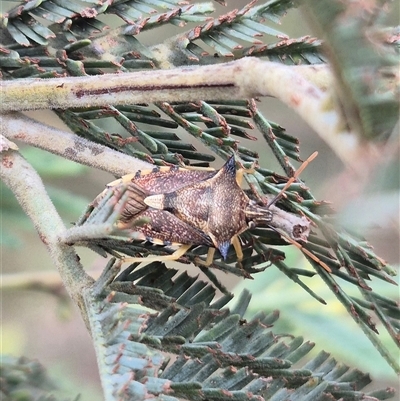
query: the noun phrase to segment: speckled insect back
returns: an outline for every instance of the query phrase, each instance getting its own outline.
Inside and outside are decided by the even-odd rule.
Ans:
[[[179,252],[169,255],[169,259],[174,259],[173,255],[181,257],[189,247],[202,245],[217,248],[225,260],[230,246],[234,245],[239,261],[243,256],[238,235],[248,229],[259,225],[280,227],[293,240],[306,240],[310,229],[309,221],[305,217],[293,215],[282,210],[273,205],[263,206],[250,199],[239,185],[240,178],[237,173],[233,155],[219,171],[190,170],[181,168],[157,168],[128,175],[109,184],[115,193],[122,189],[127,191],[127,201],[116,224],[119,229],[131,229],[141,234],[141,238],[161,245],[181,245],[186,246]],[[148,219],[148,223],[137,225],[138,219]],[[96,198],[94,204],[98,204],[106,191]],[[206,265],[212,262],[213,252],[210,253]],[[274,222],[276,215],[281,217]],[[292,216],[288,221],[287,215]]]
[[[180,188],[172,192],[149,196],[144,201],[148,206],[170,212],[181,221],[204,232],[211,240],[214,247],[218,249],[225,260],[228,250],[234,236],[239,234],[248,228],[248,223],[245,212],[250,200],[236,182],[236,174],[235,161],[232,156],[221,169],[202,181]]]

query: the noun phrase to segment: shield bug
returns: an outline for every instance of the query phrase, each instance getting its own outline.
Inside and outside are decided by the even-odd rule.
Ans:
[[[182,256],[190,247],[204,245],[210,247],[205,265],[212,264],[215,248],[219,250],[223,258],[226,259],[230,245],[234,246],[239,262],[243,257],[240,241],[238,235],[251,228],[259,225],[282,228],[286,239],[302,248],[298,241],[306,241],[310,230],[310,223],[305,217],[286,212],[273,205],[276,201],[304,168],[316,155],[315,153],[301,166],[295,176],[291,178],[277,197],[267,205],[261,205],[249,198],[240,185],[244,170],[237,170],[233,155],[220,170],[205,171],[174,167],[160,167],[127,175],[107,185],[116,193],[122,189],[127,191],[127,200],[116,223],[118,229],[133,230],[140,235],[139,239],[147,240],[156,244],[179,247],[173,254],[161,257],[129,258],[130,261],[175,260]],[[94,200],[97,205],[108,189],[107,189]],[[139,219],[147,219],[146,224],[137,225]]]

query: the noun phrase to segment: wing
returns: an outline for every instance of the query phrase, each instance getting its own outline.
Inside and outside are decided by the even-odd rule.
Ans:
[[[117,186],[121,184],[127,185],[134,184],[141,187],[149,192],[149,194],[157,194],[175,191],[183,187],[197,183],[208,179],[214,176],[218,171],[192,170],[187,170],[182,168],[166,167],[152,169],[150,170],[144,170],[136,173],[128,174],[108,184],[108,187]]]
[[[127,200],[124,208],[118,221],[123,224],[128,223],[139,216],[143,212],[149,207],[142,201],[148,196],[148,192],[146,191],[140,186],[135,183],[131,183],[126,187]],[[122,185],[113,190],[118,191],[120,187],[122,190],[125,185]]]
[[[148,175],[143,175],[134,179],[134,182],[147,190],[151,194],[159,194],[172,192],[184,187],[206,180],[215,175],[217,171],[201,171],[176,169],[172,169],[168,172],[163,172],[161,171],[152,173]]]
[[[170,245],[182,244],[193,245],[200,245],[213,246],[211,238],[200,230],[182,221],[167,211],[163,210],[158,210],[151,208],[149,208],[133,217],[132,217],[130,221],[125,221],[123,225],[119,224],[120,229],[128,229],[132,227],[135,221],[139,218],[146,217],[150,219],[149,223],[142,225],[133,227],[133,230],[140,232],[150,241],[157,244]]]

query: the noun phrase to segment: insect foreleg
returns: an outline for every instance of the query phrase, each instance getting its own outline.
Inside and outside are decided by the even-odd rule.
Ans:
[[[205,261],[201,259],[198,256],[196,259],[196,263],[197,263],[206,267],[208,267],[212,264],[214,257],[216,248],[211,247],[209,248],[208,249],[207,256]]]
[[[243,259],[243,254],[241,244],[239,239],[237,235],[232,238],[232,244],[234,247],[237,257],[239,264]],[[213,261],[216,249],[212,247],[211,246],[208,250],[207,256],[205,261],[201,260],[202,259],[197,258],[197,262],[207,267],[211,265]]]
[[[256,168],[252,167],[248,169],[242,168],[238,169],[236,173],[236,180],[237,184],[241,187],[243,180],[244,174],[254,174],[256,170],[254,169]]]
[[[212,264],[214,257],[216,248],[209,248],[208,250],[207,257],[205,262],[205,266],[210,266]]]
[[[239,264],[243,259],[243,253],[240,241],[238,236],[234,236],[232,239],[232,244],[235,250],[238,260]]]

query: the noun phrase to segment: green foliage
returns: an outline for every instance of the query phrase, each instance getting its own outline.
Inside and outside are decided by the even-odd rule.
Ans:
[[[321,0],[307,0],[307,14],[314,27],[325,41],[325,48],[339,83],[338,92],[344,113],[351,125],[357,129],[359,134],[367,138],[379,140],[387,138],[392,132],[399,117],[399,88],[395,86],[394,81],[399,69],[399,41],[398,28],[388,29],[382,25],[384,7],[371,3],[370,7],[360,8],[349,6],[340,1]]]
[[[158,2],[147,0],[137,1],[117,1],[110,4],[106,2],[90,1],[81,2],[77,1],[55,1],[44,0],[40,1],[30,1],[22,5],[18,5],[8,11],[7,17],[3,18],[3,24],[12,38],[21,45],[29,46],[32,42],[41,45],[47,45],[50,38],[55,38],[60,28],[64,30],[65,38],[72,42],[81,39],[87,39],[91,36],[99,33],[108,28],[106,24],[96,18],[103,14],[116,14],[134,30],[133,34],[138,34],[141,30],[159,26],[168,22],[178,26],[190,21],[201,23],[207,19],[204,14],[212,11],[210,4],[192,4],[180,7],[180,0],[171,0],[167,2]],[[40,22],[40,18],[55,24],[49,27],[45,26]]]
[[[224,308],[231,298],[227,295],[214,302],[215,290],[209,285],[184,273],[178,275],[176,270],[166,268],[163,264],[156,262],[139,269],[137,263],[132,265],[118,276],[119,266],[111,261],[91,291],[85,291],[85,301],[90,311],[89,321],[99,359],[106,399],[143,399],[154,396],[167,396],[170,401],[179,399],[202,400],[259,400],[261,395],[264,399],[278,400],[297,399],[306,400],[358,400],[365,399],[382,400],[392,396],[392,389],[387,389],[365,394],[360,391],[370,382],[369,376],[337,362],[326,353],[322,352],[305,363],[303,358],[314,347],[313,343],[303,341],[302,337],[277,336],[268,328],[278,319],[278,313],[258,313],[248,322],[243,317],[251,297],[248,292],[244,292],[233,309]],[[177,357],[167,357],[165,351]]]
[[[183,140],[176,128],[180,127],[197,140],[225,158],[229,155],[229,149],[236,148],[238,154],[244,162],[248,164],[258,159],[258,153],[243,146],[238,145],[240,138],[256,140],[255,136],[251,135],[251,131],[255,129],[255,124],[264,124],[263,134],[267,137],[271,132],[277,139],[271,140],[275,145],[274,150],[282,156],[286,155],[296,160],[300,160],[297,139],[285,133],[284,129],[275,123],[263,120],[254,103],[246,101],[241,101],[222,103],[208,103],[201,101],[196,103],[184,104],[172,104],[164,103],[153,106],[120,106],[88,110],[58,111],[59,116],[78,134],[128,154],[158,165],[163,165],[167,162],[173,164],[186,163],[204,165],[215,160],[214,156],[197,150],[194,140]],[[107,125],[106,119],[115,118],[117,124]],[[285,161],[285,168],[288,172],[293,170],[289,163]],[[164,113],[170,118],[166,119],[160,112]],[[111,129],[115,132],[111,135],[107,132]],[[271,172],[265,172],[264,175],[271,175]]]
[[[285,254],[270,245],[288,245],[276,232],[267,227],[257,228],[241,235],[245,256],[240,269],[231,265],[235,258],[234,250],[231,251],[225,263],[219,254],[211,267],[246,277],[273,265],[308,292],[312,296],[324,304],[325,300],[303,282],[302,277],[309,277],[317,273],[389,363],[396,369],[397,363],[380,341],[374,320],[371,315],[371,310],[377,312],[378,317],[396,344],[400,316],[393,300],[387,298],[372,290],[374,284],[373,278],[396,284],[390,277],[395,274],[393,268],[376,256],[363,238],[354,236],[344,230],[336,227],[331,209],[323,202],[318,202],[304,185],[299,184],[289,187],[286,199],[279,202],[280,207],[292,212],[303,213],[316,225],[306,244],[302,244],[302,250],[316,272],[292,267],[285,262]],[[161,109],[189,133],[217,154],[226,159],[233,150],[242,164],[249,167],[257,160],[258,154],[237,145],[236,141],[232,141],[233,133],[244,136],[243,128],[257,126],[279,162],[288,175],[293,175],[294,169],[288,158],[298,158],[296,140],[287,135],[282,128],[266,120],[257,109],[254,102],[246,102],[215,106],[201,101],[196,109],[203,111],[203,115],[193,114],[193,105],[176,105],[162,104]],[[138,252],[144,255],[151,254],[169,254],[172,250],[145,243],[132,243],[132,239],[137,234],[119,230],[113,226],[121,211],[114,207],[124,197],[124,192],[119,193],[117,199],[110,188],[110,195],[96,208],[91,207],[77,224],[88,229],[105,224],[109,227],[107,233],[108,238],[88,242],[90,247],[99,251],[105,250],[114,255],[121,253],[133,256]],[[278,193],[286,181],[285,178],[262,168],[256,168],[256,173],[246,176],[253,189],[248,196],[268,198],[270,193]],[[198,256],[207,253],[206,247],[199,247],[185,254],[188,260],[198,265]],[[342,281],[360,290],[362,301],[349,298]],[[212,127],[206,133],[197,124],[208,120]],[[207,268],[205,271],[221,290],[225,291],[223,286],[211,277],[212,273]],[[232,113],[232,105],[236,113],[230,125],[225,117]],[[250,121],[241,117],[246,115],[253,117]],[[231,111],[227,114],[218,114],[217,109],[223,112]],[[195,156],[201,158],[203,154],[199,153]],[[327,273],[326,268],[330,269],[332,273]],[[168,162],[177,162],[171,158]],[[311,254],[318,259],[310,258]],[[168,146],[173,146],[171,140]],[[147,151],[151,152],[150,146]]]
[[[273,0],[259,6],[255,6],[251,2],[240,10],[234,10],[211,21],[200,27],[196,27],[178,38],[175,42],[187,56],[189,60],[200,62],[204,57],[205,49],[201,46],[201,42],[210,47],[216,52],[214,56],[232,57],[239,58],[246,56],[266,56],[272,61],[278,61],[288,64],[306,63],[311,64],[320,63],[324,60],[320,54],[320,42],[306,37],[291,40],[286,34],[271,27],[264,22],[268,21],[277,24],[288,9],[294,6],[293,1],[279,1]],[[275,42],[275,38],[279,38],[279,42]],[[264,43],[269,40],[274,43]]]
[[[263,57],[286,64],[318,64],[330,59],[338,78],[339,100],[349,119],[365,137],[385,138],[393,128],[398,111],[398,101],[384,73],[391,76],[399,39],[388,34],[383,41],[376,35],[377,44],[367,40],[368,31],[363,17],[352,19],[343,12],[344,2],[308,1],[314,26],[327,31],[325,45],[328,52],[323,56],[320,41],[309,37],[292,39],[274,26],[295,1],[273,0],[260,5],[251,4],[213,19],[208,15],[213,9],[212,3],[184,4],[178,0],[98,1],[31,0],[9,10],[2,19],[0,57],[0,68],[4,79],[32,77],[53,78],[62,75],[77,76],[160,68],[159,47],[147,47],[139,36],[143,31],[169,24],[181,27],[188,23],[197,25],[162,43],[173,52],[168,61],[173,66],[213,63],[249,56]],[[298,337],[286,339],[266,329],[277,320],[277,314],[258,314],[248,322],[242,319],[250,298],[246,293],[232,311],[224,308],[232,297],[209,269],[202,268],[213,285],[191,278],[185,272],[174,278],[176,271],[158,263],[149,264],[141,269],[134,265],[117,276],[117,267],[110,263],[93,289],[86,289],[84,295],[106,400],[142,398],[148,395],[163,395],[163,399],[255,399],[259,395],[273,400],[296,399],[331,400],[384,399],[393,395],[390,389],[365,395],[359,391],[369,382],[368,376],[339,363],[323,351],[307,363],[302,359],[314,346]],[[75,134],[157,165],[182,164],[206,166],[218,156],[225,160],[233,152],[238,162],[248,168],[258,161],[259,153],[247,147],[248,142],[261,137],[271,150],[286,176],[257,165],[255,174],[246,176],[249,197],[264,203],[279,192],[295,171],[293,161],[300,161],[299,141],[259,111],[255,100],[224,102],[199,100],[191,103],[166,103],[57,110],[57,114]],[[286,259],[287,242],[271,227],[260,227],[242,235],[244,258],[241,268],[232,264],[236,259],[232,251],[224,262],[218,254],[211,267],[248,278],[272,265],[323,305],[326,293],[309,288],[307,277],[319,277],[394,370],[399,371],[398,363],[382,343],[377,333],[375,320],[379,320],[395,348],[399,343],[400,315],[397,303],[386,295],[384,284],[393,285],[394,270],[376,255],[364,239],[337,226],[333,212],[325,202],[316,199],[309,188],[300,181],[290,187],[285,198],[279,200],[278,206],[287,212],[307,216],[314,225],[309,241],[300,248],[309,264],[305,269],[294,266]],[[108,230],[101,239],[85,244],[102,254],[151,255],[172,253],[170,249],[146,243],[132,242],[133,235],[117,229],[114,224],[121,211],[115,205],[120,199],[111,191],[98,207],[91,206],[76,224],[86,232],[106,226]],[[59,164],[40,157],[35,164],[40,173],[59,177],[81,173],[75,166]],[[184,260],[196,263],[208,252],[203,246],[188,251]],[[103,22],[102,14],[115,14],[126,24],[111,29]],[[69,207],[68,194],[59,190],[53,195],[59,209]],[[4,192],[2,209],[15,213]],[[214,302],[215,286],[225,294],[220,300]],[[167,361],[165,351],[177,355],[176,361]],[[309,326],[308,315],[304,315],[300,325]],[[346,24],[330,23],[344,17]],[[358,290],[360,295],[350,294],[349,288]],[[74,199],[79,210],[84,207]],[[13,240],[4,235],[5,243]]]
[[[61,74],[76,75],[97,74],[112,70],[128,71],[139,69],[156,68],[158,64],[157,54],[150,48],[142,44],[137,38],[143,30],[160,27],[167,22],[181,27],[189,23],[201,24],[170,40],[170,45],[177,54],[173,61],[175,65],[198,63],[214,63],[219,61],[214,56],[242,58],[251,55],[263,56],[289,64],[305,63],[309,64],[320,63],[324,60],[320,53],[320,42],[308,37],[289,40],[288,36],[265,23],[267,21],[273,24],[280,23],[280,18],[292,5],[292,1],[269,1],[265,5],[254,7],[247,6],[240,10],[235,10],[214,20],[205,15],[214,10],[211,3],[189,4],[183,7],[178,1],[158,2],[143,0],[142,1],[114,2],[110,6],[106,3],[101,6],[94,3],[68,2],[32,1],[8,11],[8,17],[3,19],[3,35],[7,46],[0,49],[0,66],[5,76],[10,78],[37,77],[55,77]],[[104,13],[117,15],[128,24],[111,29],[97,17]],[[54,24],[46,27],[39,22],[38,17],[43,18]],[[204,45],[217,53],[208,57]]]
[[[367,338],[362,336],[356,325],[347,314],[340,302],[334,299],[333,295],[323,283],[316,281],[316,277],[304,278],[304,282],[328,302],[322,311],[301,287],[291,286],[287,278],[281,274],[279,270],[270,268],[256,276],[256,280],[242,282],[235,289],[235,293],[241,291],[246,288],[253,296],[246,315],[248,317],[261,310],[268,311],[279,305],[280,318],[274,325],[274,333],[290,333],[294,335],[301,335],[306,338],[311,338],[318,344],[324,344],[325,350],[333,353],[337,359],[350,365],[369,372],[377,380],[383,380],[391,376],[391,369],[372,347]],[[377,326],[382,342],[387,345],[389,353],[396,359],[397,354],[400,358],[400,352],[395,343],[391,342],[389,335],[379,322]],[[398,294],[398,286],[388,286],[383,282],[376,282],[373,287],[378,294],[384,294],[388,298],[394,300]],[[299,253],[286,251],[287,263],[291,265],[306,265],[306,262],[299,261]],[[357,291],[352,285],[342,285],[347,293],[354,300],[359,299]]]

